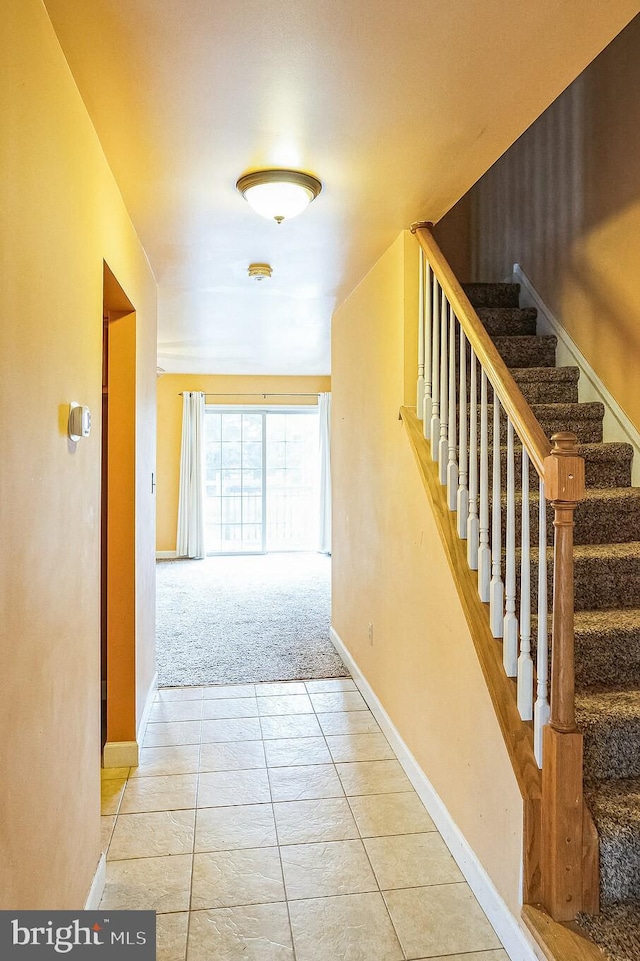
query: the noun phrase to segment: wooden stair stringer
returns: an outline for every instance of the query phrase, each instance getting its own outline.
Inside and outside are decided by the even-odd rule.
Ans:
[[[608,961],[607,957],[599,947],[585,937],[576,926],[570,923],[555,922],[539,904],[525,904],[522,909],[521,916],[526,927],[530,932],[546,961]]]
[[[521,720],[517,709],[515,682],[506,676],[502,664],[501,644],[491,634],[486,607],[478,596],[476,574],[467,566],[466,543],[458,537],[454,512],[449,511],[439,482],[436,464],[432,461],[427,441],[423,438],[422,425],[413,409],[402,407],[400,412],[418,468],[419,474],[432,509],[441,541],[452,573],[458,594],[523,802],[523,899],[527,904],[542,901],[541,844],[541,809],[542,779],[534,755],[532,726]]]

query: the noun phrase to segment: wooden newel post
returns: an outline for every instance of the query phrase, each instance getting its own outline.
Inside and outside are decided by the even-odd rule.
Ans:
[[[543,852],[543,885],[545,908],[557,922],[573,920],[582,907],[583,877],[583,739],[575,725],[574,684],[574,614],[573,535],[575,508],[584,495],[584,460],[578,455],[576,435],[564,431],[552,437],[553,449],[544,462],[545,497],[551,502],[554,512],[554,551],[551,685],[551,716],[543,734],[542,806]]]

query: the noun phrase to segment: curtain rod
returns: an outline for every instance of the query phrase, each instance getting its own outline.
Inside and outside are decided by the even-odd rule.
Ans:
[[[242,392],[238,393],[228,392],[219,392],[217,393],[205,393],[204,397],[215,397],[219,396],[232,397],[261,397],[265,398],[282,396],[287,397],[318,397],[318,392],[311,393],[297,392],[279,393],[275,392]],[[183,396],[184,392],[179,392],[178,396]]]

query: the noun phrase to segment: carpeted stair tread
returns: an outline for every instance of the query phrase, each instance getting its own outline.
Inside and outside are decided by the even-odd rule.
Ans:
[[[529,335],[536,335],[537,308],[527,308],[495,307],[493,308],[477,308],[477,313],[485,328],[491,337],[500,336]]]
[[[585,491],[584,499],[578,504],[574,514],[574,544],[579,545],[618,543],[626,541],[640,541],[640,489],[629,487],[616,488],[592,488]],[[538,484],[535,485],[529,496],[529,515],[531,536],[537,538],[539,502]],[[520,541],[522,513],[522,490],[515,490],[515,519],[516,541]],[[553,544],[553,506],[547,502],[547,544]],[[506,526],[507,495],[503,489],[501,498],[503,539]]]
[[[585,780],[585,798],[597,826],[600,842],[601,899],[604,905],[640,898],[640,778],[627,779]]]
[[[640,689],[640,609],[597,610],[577,611],[574,616],[576,686],[579,690],[594,686],[605,685],[611,687],[617,685],[623,688],[635,687]]]
[[[602,423],[604,415],[604,406],[598,402],[589,402],[574,404],[540,404],[532,405],[532,409],[538,421],[549,438],[555,433],[563,431],[570,431],[576,434],[579,442],[584,443],[597,443],[602,441],[603,431]]]
[[[518,385],[523,395],[529,404],[558,403],[578,403],[578,391],[579,369],[575,367],[525,367],[523,368],[510,368],[510,372]],[[493,400],[493,391],[489,389],[489,399]]]
[[[584,775],[592,780],[640,778],[640,752],[636,749],[640,735],[640,690],[628,690],[600,688],[587,691],[579,691],[576,696],[576,721],[584,736]]]
[[[471,304],[476,308],[493,307],[519,307],[520,285],[507,283],[465,283],[462,287]]]
[[[514,368],[510,369],[510,372],[518,384],[528,382],[549,384],[559,382],[578,383],[580,374],[579,368],[570,366],[564,367],[534,367]]]
[[[640,957],[640,900],[632,900],[604,906],[599,915],[593,916],[582,914],[578,916],[577,922],[582,929],[597,945],[603,949],[612,961],[637,961]]]
[[[563,404],[532,404],[531,410],[548,438],[561,431],[573,431],[581,443],[599,443],[602,439],[602,424],[604,413],[604,406],[597,401],[587,403]],[[506,416],[501,412],[501,445],[506,444],[507,434]],[[487,413],[489,436],[492,439],[493,423],[493,406],[489,406]],[[479,438],[480,418],[480,403],[476,410]],[[468,417],[470,414],[470,408],[468,404]]]
[[[529,368],[511,368],[510,372],[529,404],[550,403],[578,403],[578,391],[579,369],[575,367],[531,367]]]
[[[631,486],[631,479],[632,465],[634,453],[631,444],[618,442],[590,443],[578,444],[578,452],[585,460],[585,479],[587,488],[600,487],[614,487],[619,488]]]
[[[640,492],[632,488],[620,488],[621,492],[633,491],[634,496],[626,498],[615,489],[603,488],[585,492],[585,499],[579,503],[574,514],[574,545],[603,544],[621,542],[620,538],[640,540]],[[539,502],[537,483],[529,495],[529,517],[531,542],[537,541]],[[522,492],[518,488],[515,492],[515,531],[516,543],[520,543],[522,520]],[[554,511],[551,504],[547,503],[546,509],[547,521],[547,545],[552,546],[554,533],[553,524]],[[507,502],[507,496],[503,489],[501,496],[502,543],[505,544]],[[492,495],[489,491],[489,507],[492,508]]]
[[[577,691],[599,690],[604,686],[609,688],[640,689],[640,609],[595,610],[576,611],[574,617],[575,667],[575,683]],[[531,646],[534,663],[537,655],[537,617],[533,615]],[[548,616],[548,634],[552,639],[552,617]],[[548,654],[551,661],[551,646]]]
[[[554,367],[557,342],[557,338],[552,335],[536,335],[534,336],[500,336],[492,337],[492,341],[508,368],[544,367]]]
[[[604,405],[599,402],[584,402],[575,404],[541,404],[533,405],[533,410],[539,420],[547,420],[565,418],[569,420],[602,420],[604,413]]]
[[[578,453],[585,459],[585,479],[587,489],[618,488],[630,487],[633,456],[633,448],[629,444],[601,442],[603,443],[578,444]],[[515,462],[515,481],[517,490],[521,487],[522,446],[518,443],[514,444]],[[503,488],[506,484],[506,459],[507,447],[503,445],[500,451]],[[530,491],[538,489],[538,476],[534,467],[530,463]],[[490,456],[489,465],[489,476],[491,484],[492,472],[492,460]]]
[[[576,545],[574,549],[574,602],[576,611],[603,610],[617,608],[640,608],[640,541],[620,543]],[[536,610],[538,556],[538,548],[531,548],[532,611]],[[547,547],[548,596],[552,598],[553,548]],[[516,551],[516,571],[519,571],[520,559]]]

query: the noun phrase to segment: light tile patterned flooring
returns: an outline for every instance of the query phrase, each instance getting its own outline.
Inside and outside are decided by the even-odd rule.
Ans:
[[[158,912],[158,961],[271,961],[396,961],[447,957],[449,961],[508,961],[507,956],[352,680],[335,680],[159,690],[137,768],[103,770],[103,844],[107,854],[107,880],[102,909],[152,909]]]

